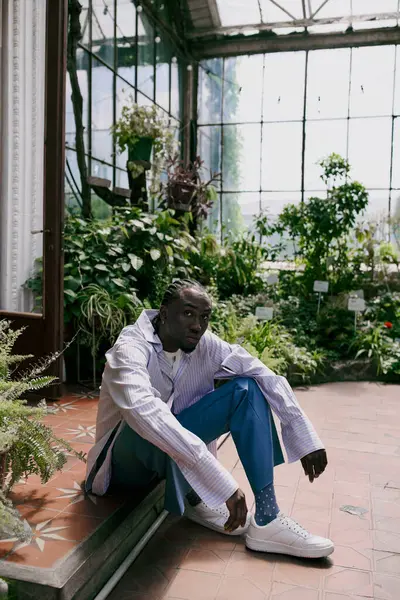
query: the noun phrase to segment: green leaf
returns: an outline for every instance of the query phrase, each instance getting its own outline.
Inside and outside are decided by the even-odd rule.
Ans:
[[[161,256],[161,252],[157,249],[154,249],[150,250],[150,255],[153,261],[157,261]]]
[[[106,271],[108,272],[109,270],[107,266],[101,263],[99,263],[95,265],[95,268],[101,271]]]
[[[120,287],[125,288],[125,282],[118,278],[112,278],[112,280],[115,284],[116,285]]]
[[[131,262],[132,267],[136,270],[138,270],[142,267],[143,263],[143,260],[133,254],[128,254],[128,256]]]
[[[122,269],[124,272],[128,272],[132,266],[127,263],[123,263],[122,265]]]
[[[75,299],[77,298],[77,294],[71,289],[66,288],[65,290],[64,288],[64,294],[67,295],[72,298]]]

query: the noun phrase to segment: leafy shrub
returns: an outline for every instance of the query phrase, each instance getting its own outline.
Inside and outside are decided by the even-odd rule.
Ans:
[[[321,367],[324,360],[323,352],[316,350],[310,351],[306,348],[296,345],[290,332],[278,323],[267,322],[263,324],[258,322],[254,315],[239,316],[234,303],[218,303],[214,309],[211,324],[212,330],[229,343],[237,343],[242,345],[249,353],[258,358],[268,367],[278,374],[283,375],[293,382],[310,380]]]
[[[388,330],[384,325],[367,323],[358,334],[354,342],[353,347],[356,351],[356,358],[362,356],[367,358],[372,364],[376,371],[376,376],[393,376],[400,375],[400,344],[390,337]]]
[[[368,193],[363,185],[350,179],[350,164],[335,153],[320,163],[322,170],[322,179],[328,188],[326,198],[312,197],[298,205],[286,205],[279,216],[273,231],[292,240],[295,247],[295,256],[301,259],[305,267],[303,279],[310,291],[314,280],[330,280],[332,289],[336,292],[348,290],[354,279],[354,273],[348,260],[351,246],[351,234],[354,228],[357,216],[364,211],[368,203]]]

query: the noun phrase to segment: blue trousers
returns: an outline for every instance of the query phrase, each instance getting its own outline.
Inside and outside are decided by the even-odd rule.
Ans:
[[[230,431],[253,492],[257,492],[273,482],[273,467],[284,462],[281,447],[269,406],[255,380],[241,377],[233,379],[205,396],[193,405],[175,416],[182,425],[208,444],[223,434]],[[165,508],[171,513],[184,514],[184,499],[190,487],[175,462],[162,451],[136,433],[125,423],[114,445],[112,453],[112,475],[111,484],[123,488],[136,488],[149,484],[153,478],[166,479]]]

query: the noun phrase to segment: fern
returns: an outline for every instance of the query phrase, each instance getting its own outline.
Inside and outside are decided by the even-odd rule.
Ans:
[[[49,413],[44,400],[36,407],[30,407],[25,400],[21,399],[28,392],[43,389],[55,381],[54,377],[42,375],[60,354],[56,353],[38,361],[26,370],[21,372],[17,378],[12,378],[12,374],[23,361],[31,357],[12,354],[13,347],[23,330],[12,331],[9,321],[0,320],[0,454],[1,468],[0,473],[4,479],[0,493],[0,537],[16,537],[26,540],[27,533],[6,496],[16,482],[33,474],[38,475],[43,483],[47,482],[56,471],[62,469],[66,462],[66,451],[84,460],[84,453],[78,453],[65,441],[55,436],[51,428],[41,422],[41,419]]]

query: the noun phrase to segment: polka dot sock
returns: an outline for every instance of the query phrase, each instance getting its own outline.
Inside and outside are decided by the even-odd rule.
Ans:
[[[277,504],[273,482],[255,494],[255,501],[256,505],[255,520],[257,525],[264,526],[273,521],[279,513],[279,508]]]

